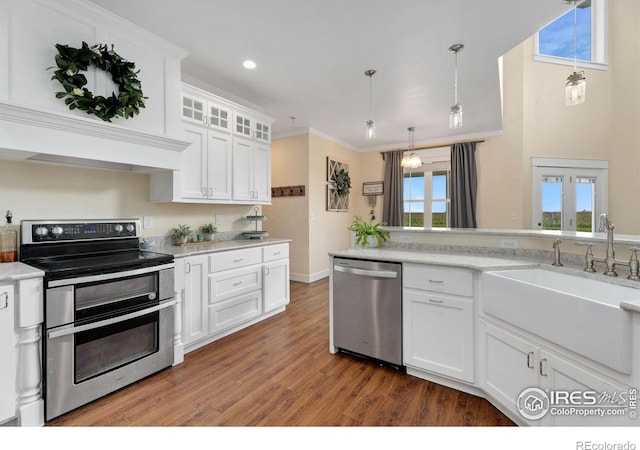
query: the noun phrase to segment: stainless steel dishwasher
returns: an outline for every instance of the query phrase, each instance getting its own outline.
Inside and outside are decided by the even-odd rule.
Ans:
[[[335,257],[333,261],[333,343],[338,349],[369,357],[401,367],[402,363],[402,299],[401,264],[385,262],[339,258]]]

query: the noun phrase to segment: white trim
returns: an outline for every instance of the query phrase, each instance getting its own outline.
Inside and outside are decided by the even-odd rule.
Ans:
[[[600,169],[608,169],[608,160],[585,159],[565,158],[537,157],[531,157],[531,167],[552,167],[556,168],[560,167],[567,168],[577,168]]]
[[[293,281],[305,283],[309,284],[320,280],[325,278],[329,276],[330,271],[331,270],[327,269],[313,274],[308,274],[290,273],[290,280]]]

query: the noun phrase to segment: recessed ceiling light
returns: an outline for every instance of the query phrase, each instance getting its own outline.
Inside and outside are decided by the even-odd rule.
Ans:
[[[251,60],[245,60],[243,63],[244,68],[251,70],[255,69],[257,66],[255,62]]]

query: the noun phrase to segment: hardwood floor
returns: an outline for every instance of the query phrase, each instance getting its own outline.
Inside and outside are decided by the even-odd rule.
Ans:
[[[346,355],[331,355],[328,349],[328,278],[312,284],[291,283],[291,303],[285,312],[260,323],[187,354],[183,363],[51,421],[48,426],[454,426],[473,425],[490,426],[513,425],[511,421],[485,400]]]

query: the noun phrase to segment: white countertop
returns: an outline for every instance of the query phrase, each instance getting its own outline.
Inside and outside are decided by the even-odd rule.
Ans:
[[[4,263],[0,264],[0,281],[13,281],[32,278],[44,277],[44,272],[26,264],[19,262],[13,262],[11,263]]]
[[[527,237],[550,238],[560,238],[570,241],[606,242],[607,238],[606,232],[586,232],[520,229],[483,229],[463,228],[397,227],[386,226],[382,228],[391,232],[414,233],[426,233],[460,235],[493,236]],[[614,233],[614,239],[616,244],[627,245],[640,245],[640,235],[631,235]]]
[[[640,282],[627,280],[625,276],[612,277],[597,273],[586,273],[581,268],[572,266],[554,267],[546,260],[542,261],[535,258],[500,256],[466,253],[446,253],[415,250],[401,250],[381,248],[349,248],[330,252],[329,256],[403,263],[430,264],[471,269],[481,271],[520,269],[540,267],[544,269],[566,273],[575,276],[600,281],[606,283],[625,286],[640,289]],[[640,301],[622,301],[619,307],[632,312],[640,313]]]
[[[269,238],[263,239],[236,239],[220,241],[210,241],[197,243],[193,243],[180,246],[159,246],[146,249],[149,251],[170,254],[177,258],[185,257],[194,255],[233,250],[255,247],[259,247],[267,245],[272,245],[291,242],[291,239]]]
[[[444,265],[452,267],[460,267],[483,271],[490,270],[496,270],[535,267],[539,266],[540,262],[520,258],[518,259],[506,256],[500,257],[474,254],[452,253],[442,253],[406,250],[399,250],[379,248],[352,248],[348,249],[339,250],[328,253],[331,256],[381,261]]]

